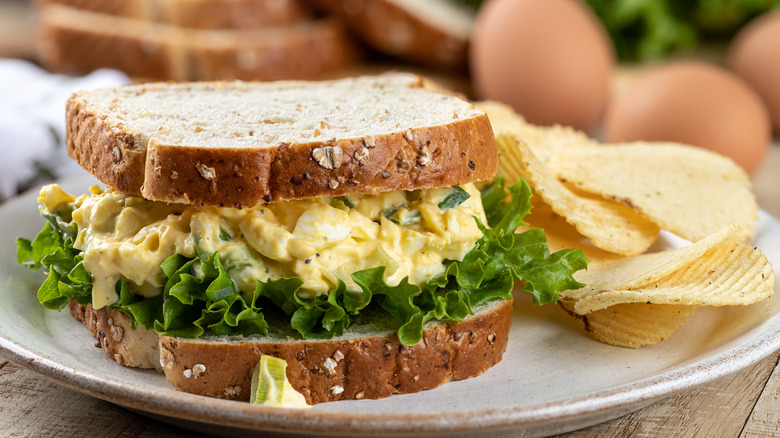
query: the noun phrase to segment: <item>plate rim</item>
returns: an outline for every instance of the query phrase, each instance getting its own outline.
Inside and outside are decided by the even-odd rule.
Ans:
[[[282,409],[252,405],[185,393],[174,389],[152,388],[86,369],[61,363],[42,351],[37,351],[9,338],[7,334],[0,332],[0,352],[5,358],[78,392],[126,407],[178,419],[233,428],[281,432],[319,434],[336,427],[340,433],[356,434],[463,433],[478,430],[500,430],[534,428],[565,421],[572,422],[600,415],[606,420],[607,412],[623,407],[626,413],[657,400],[712,381],[752,365],[780,349],[780,319],[744,343],[717,355],[689,363],[681,368],[622,384],[567,398],[500,408],[484,408],[469,410],[408,413],[372,413]],[[30,201],[37,191],[33,189],[0,205],[0,214]],[[772,234],[780,235],[780,221],[760,209],[758,223],[775,230]],[[65,183],[86,179],[87,175],[79,175],[61,181]],[[780,283],[775,282],[775,293]]]

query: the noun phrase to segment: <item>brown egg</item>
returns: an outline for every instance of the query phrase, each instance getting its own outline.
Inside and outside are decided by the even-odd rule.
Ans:
[[[475,91],[479,98],[501,101],[511,106],[531,123],[542,125],[563,124],[587,131],[591,130],[599,120],[607,101],[610,77],[614,67],[614,50],[606,33],[594,15],[582,2],[574,0],[490,0],[480,10],[473,29],[470,50],[470,63]]]
[[[732,43],[729,49],[729,66],[748,82],[758,93],[768,109],[773,127],[776,133],[780,134],[780,12],[766,14],[754,20],[741,30]]]
[[[708,64],[692,62],[675,62],[652,68],[639,76],[619,95],[612,99],[607,108],[604,121],[604,134],[607,142],[624,142],[640,140],[653,141],[671,141],[703,147],[730,157],[749,172],[753,171],[761,161],[771,140],[771,131],[768,113],[756,93],[740,78],[728,71]]]

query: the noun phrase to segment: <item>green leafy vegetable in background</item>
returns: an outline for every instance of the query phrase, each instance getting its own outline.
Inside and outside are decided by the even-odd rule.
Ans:
[[[207,332],[219,335],[268,335],[264,311],[288,314],[291,327],[305,339],[328,339],[342,334],[359,316],[360,312],[370,306],[384,312],[394,320],[400,341],[405,345],[413,345],[421,341],[423,325],[430,320],[461,321],[473,312],[472,308],[495,300],[511,298],[516,279],[523,282],[521,288],[532,294],[535,305],[556,302],[559,291],[582,287],[571,274],[587,267],[587,260],[581,250],[563,250],[550,255],[543,230],[535,229],[521,233],[513,233],[530,209],[531,188],[522,180],[508,188],[499,175],[494,183],[483,190],[482,195],[490,228],[476,219],[484,235],[461,261],[446,261],[446,271],[421,286],[410,284],[406,277],[396,286],[386,284],[383,266],[355,272],[351,277],[361,290],[349,291],[341,280],[328,294],[304,299],[298,292],[304,282],[299,278],[284,278],[258,283],[252,294],[241,294],[229,274],[230,263],[222,263],[219,253],[207,254],[199,252],[195,258],[176,254],[163,261],[161,267],[166,279],[162,293],[156,297],[144,298],[132,292],[133,285],[122,278],[115,284],[119,301],[112,305],[130,318],[133,326],[141,325],[163,334],[185,337],[198,337]],[[33,269],[45,266],[49,276],[38,291],[38,298],[45,307],[60,310],[73,298],[79,304],[91,304],[92,277],[83,267],[81,252],[73,247],[77,229],[71,219],[72,209],[64,208],[55,214],[43,213],[48,221],[33,242],[22,238],[17,240],[19,262]],[[468,198],[468,193],[457,188],[441,202],[448,208],[458,205]],[[233,238],[225,229],[220,236],[225,241]]]
[[[700,43],[710,40],[727,42],[740,28],[754,17],[780,6],[780,0],[586,0],[604,25],[614,42],[618,56],[622,60],[645,60],[657,58],[676,51],[695,49]]]
[[[746,23],[757,16],[776,8],[780,8],[780,0],[585,0],[603,24],[613,41],[619,59],[625,61],[637,61],[655,59],[677,51],[692,50],[705,41],[726,42]],[[476,10],[483,4],[485,0],[452,0],[456,3],[465,5]]]
[[[684,9],[683,2],[672,2],[665,0],[586,0],[602,22],[610,35],[619,58],[623,60],[636,60],[657,58],[672,51],[693,48],[697,42],[696,30],[680,16]]]
[[[452,0],[454,4],[455,3],[467,7],[472,10],[476,11],[481,7],[485,0]]]

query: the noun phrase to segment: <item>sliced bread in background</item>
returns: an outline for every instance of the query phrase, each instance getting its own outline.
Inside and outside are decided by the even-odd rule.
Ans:
[[[354,59],[349,38],[344,35],[341,24],[367,46],[401,60],[450,72],[464,72],[467,66],[468,41],[473,21],[473,11],[451,0],[105,0],[37,0],[41,15],[40,62],[52,70],[80,73],[103,67],[119,69],[138,79],[190,80],[241,79],[247,80],[308,79],[328,78],[344,73],[343,69]],[[325,14],[328,18],[314,18]]]
[[[379,51],[421,64],[442,68],[465,69],[467,64],[467,50],[469,37],[474,18],[474,12],[449,0],[310,0],[321,10],[339,17],[365,42]]]
[[[157,22],[174,26],[207,29],[254,29],[260,27],[289,25],[311,18],[311,15],[306,7],[302,6],[299,0],[38,0],[38,4],[43,7],[56,4],[86,11],[142,20]]]
[[[339,23],[333,20],[309,20],[283,27],[259,27],[251,30],[237,29],[206,30],[178,27],[151,21],[93,12],[55,4],[46,4],[40,11],[39,57],[42,64],[52,70],[76,73],[101,68],[115,68],[137,78],[171,80],[207,80],[224,79],[271,80],[287,78],[296,79],[315,79],[335,74],[349,64],[352,54],[350,44]]]

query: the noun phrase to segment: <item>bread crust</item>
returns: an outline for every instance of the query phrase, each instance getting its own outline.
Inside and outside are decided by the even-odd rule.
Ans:
[[[394,394],[412,393],[433,388],[453,380],[461,380],[479,375],[500,361],[507,345],[512,316],[512,300],[498,302],[488,311],[475,315],[456,323],[434,323],[425,328],[422,341],[414,346],[401,346],[396,334],[345,339],[277,342],[215,342],[160,336],[160,347],[163,369],[168,380],[181,391],[221,398],[248,400],[252,373],[262,354],[268,354],[287,360],[287,376],[292,386],[303,394],[309,404],[314,404],[339,400],[384,398]]]
[[[310,17],[298,0],[39,0],[36,2],[43,6],[55,4],[97,13],[164,23],[174,26],[207,29],[252,29],[260,27],[289,25]]]
[[[69,99],[66,104],[66,147],[69,155],[86,170],[104,183],[121,191],[140,195],[140,189],[144,181],[143,169],[146,161],[146,151],[144,146],[147,141],[140,133],[119,129],[112,129],[107,126],[106,116],[92,113],[85,110],[83,101]]]
[[[147,21],[85,11],[52,3],[41,9],[39,48],[39,60],[50,69],[67,72],[80,72],[101,68],[116,68],[136,78],[167,80],[205,80],[224,79],[273,80],[282,78],[301,79],[314,79],[333,74],[345,68],[353,58],[353,50],[340,25],[333,20],[317,20],[287,27],[246,30],[210,30],[186,29]]]
[[[82,10],[98,13],[138,19],[152,19],[151,12],[148,8],[145,0],[34,0],[34,3],[42,9],[50,5],[59,5]]]
[[[162,372],[160,360],[158,337],[155,332],[145,330],[142,326],[132,330],[129,318],[116,309],[103,308],[95,310],[91,305],[80,305],[71,299],[69,303],[69,309],[72,316],[83,323],[92,335],[97,338],[96,347],[100,347],[108,356],[122,365],[147,369],[152,368]]]
[[[165,4],[164,21],[175,26],[189,27],[207,29],[231,28],[238,29],[253,29],[261,27],[290,25],[311,17],[308,11],[304,8],[299,0],[167,0]]]
[[[500,361],[507,346],[512,317],[513,300],[504,300],[488,304],[488,308],[459,322],[426,324],[421,342],[413,346],[403,346],[395,333],[386,332],[377,335],[327,340],[300,340],[272,341],[259,337],[252,341],[187,339],[155,334],[140,327],[131,331],[129,318],[117,310],[108,308],[93,309],[91,305],[82,306],[71,300],[69,307],[72,316],[83,323],[98,340],[99,345],[109,357],[126,366],[158,369],[179,390],[200,395],[245,401],[249,400],[252,373],[262,354],[268,354],[287,360],[287,376],[292,386],[303,394],[309,404],[340,400],[384,398],[394,394],[412,393],[434,388],[452,380],[462,380],[480,375]]]
[[[415,128],[377,136],[290,144],[286,143],[260,149],[188,147],[168,145],[143,136],[111,121],[106,115],[92,112],[79,93],[68,99],[66,141],[69,155],[102,182],[123,192],[142,195],[149,200],[242,208],[268,202],[322,196],[337,196],[353,193],[375,194],[381,192],[451,186],[492,178],[498,170],[498,157],[491,125],[485,114],[455,120],[445,125]],[[333,166],[316,158],[319,151],[330,148],[339,150],[339,166]]]
[[[187,38],[189,49],[188,63],[191,69],[190,76],[199,80],[261,80],[268,81],[292,78],[297,79],[316,79],[326,77],[342,69],[352,61],[355,53],[340,23],[331,19],[322,19],[302,25],[293,26],[282,38],[260,33],[209,31],[190,31]]]
[[[320,9],[336,15],[345,21],[353,30],[372,46],[386,53],[399,56],[422,64],[449,69],[465,69],[467,65],[468,43],[467,37],[451,33],[420,18],[390,1],[380,0],[345,1],[340,0],[313,0],[314,4]]]
[[[69,73],[84,72],[106,67],[120,70],[131,76],[161,79],[185,79],[187,75],[186,67],[182,53],[176,46],[174,38],[169,29],[159,28],[152,32],[109,31],[77,21],[73,22],[69,16],[63,16],[60,12],[66,9],[57,5],[41,8],[38,44],[38,60],[49,69]],[[103,24],[118,30],[123,29],[108,22]]]

